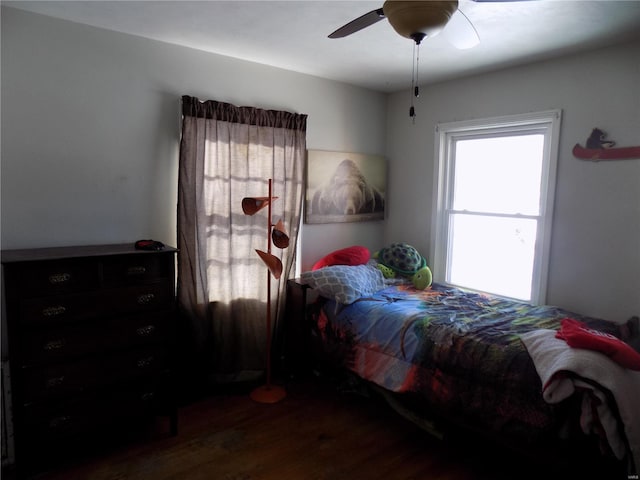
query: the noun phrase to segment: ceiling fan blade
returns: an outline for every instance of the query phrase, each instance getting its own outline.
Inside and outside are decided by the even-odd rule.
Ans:
[[[442,32],[442,35],[455,47],[459,49],[467,49],[472,48],[478,45],[480,41],[477,31],[471,22],[462,11],[458,9],[453,15]]]
[[[330,38],[342,38],[372,25],[385,18],[385,16],[382,8],[380,8],[369,12],[361,16],[339,28],[328,36]]]

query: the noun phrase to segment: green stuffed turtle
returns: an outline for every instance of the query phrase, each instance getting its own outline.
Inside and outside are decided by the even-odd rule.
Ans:
[[[373,254],[378,261],[378,267],[386,278],[393,278],[398,274],[410,278],[415,288],[421,290],[428,288],[432,282],[432,273],[430,269],[427,265],[426,259],[412,246],[405,243],[394,243]]]

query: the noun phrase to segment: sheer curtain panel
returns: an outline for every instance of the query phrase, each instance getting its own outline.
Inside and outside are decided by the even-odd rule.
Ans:
[[[187,328],[185,355],[190,355],[194,367],[214,382],[240,381],[258,379],[265,369],[266,309],[267,284],[264,264],[254,250],[266,248],[265,227],[268,221],[266,209],[252,217],[243,215],[241,202],[244,197],[268,196],[268,178],[273,179],[273,195],[279,198],[272,205],[274,222],[282,219],[289,233],[292,245],[286,250],[274,249],[273,253],[281,259],[284,268],[281,281],[272,283],[271,300],[274,335],[278,335],[286,281],[293,268],[303,197],[303,171],[306,152],[306,115],[248,107],[241,107],[211,100],[203,102],[185,95],[182,99],[183,124],[180,150],[178,200],[178,302],[182,320]]]

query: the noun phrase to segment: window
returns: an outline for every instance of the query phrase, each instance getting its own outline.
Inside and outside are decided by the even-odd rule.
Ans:
[[[436,133],[436,141],[438,157],[436,178],[437,186],[434,249],[432,256],[434,279],[440,282],[536,303],[545,303],[546,282],[559,130],[561,111],[553,111],[482,120],[439,124]]]

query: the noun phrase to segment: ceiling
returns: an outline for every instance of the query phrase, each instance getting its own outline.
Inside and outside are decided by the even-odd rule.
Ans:
[[[59,18],[291,70],[385,92],[392,92],[410,87],[413,50],[413,42],[397,35],[385,20],[343,39],[328,39],[327,35],[354,18],[382,6],[383,1],[319,1],[311,0],[289,1],[235,1],[2,1],[5,5]],[[481,44],[469,50],[457,50],[441,34],[423,41],[420,47],[419,83],[425,84],[595,48],[640,37],[640,1],[619,1],[553,0],[502,2],[460,0],[460,8],[476,28]]]

